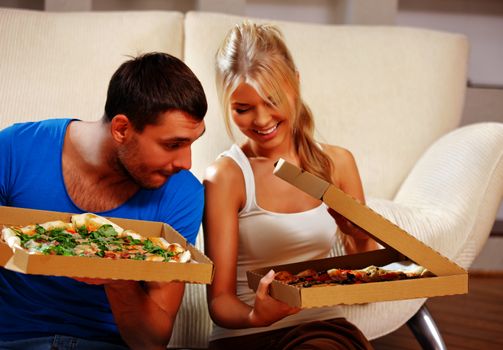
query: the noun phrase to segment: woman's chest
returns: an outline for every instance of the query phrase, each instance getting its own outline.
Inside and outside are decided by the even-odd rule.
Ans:
[[[281,213],[292,213],[303,212],[314,208],[320,205],[321,201],[314,198],[273,174],[273,166],[269,169],[260,166],[252,165],[255,188],[255,197],[258,206],[269,211]]]
[[[254,265],[262,260],[276,264],[294,261],[317,259],[326,257],[335,242],[337,227],[335,221],[327,211],[327,207],[323,204],[307,211],[289,214],[276,213],[263,210],[253,210],[247,213],[242,213],[239,218],[239,254],[244,261]]]

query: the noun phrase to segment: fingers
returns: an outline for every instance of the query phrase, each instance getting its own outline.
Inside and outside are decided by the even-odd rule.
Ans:
[[[132,283],[136,283],[135,281],[121,280],[109,279],[95,278],[77,277],[72,278],[78,281],[89,284],[96,285],[124,285]]]
[[[283,313],[288,314],[286,315],[294,314],[300,311],[301,309],[296,307],[292,307],[285,303],[270,297],[269,292],[269,287],[274,279],[275,275],[275,271],[271,269],[267,274],[262,277],[258,287],[256,293],[258,297],[264,299],[269,297],[271,303],[275,304],[275,306],[283,310]]]
[[[81,282],[94,285],[100,285],[105,284],[110,281],[109,280],[97,278],[81,278],[75,277],[74,279],[80,282]]]
[[[269,284],[270,285],[274,279],[275,274],[274,270],[270,270],[267,274],[262,277],[259,283],[256,294],[261,297],[268,295]]]
[[[341,229],[346,228],[354,229],[359,228],[359,227],[349,220],[344,216],[333,209],[332,208],[328,208],[327,210],[331,216],[335,219],[338,225]]]
[[[333,209],[332,208],[328,208],[327,210],[331,216],[335,219],[338,224],[339,224],[339,222],[349,222],[344,216],[337,212]]]
[[[301,311],[301,308],[295,307],[290,307],[290,309],[288,313],[288,315],[296,314],[297,313]]]
[[[285,303],[276,299],[269,295],[269,287],[274,279],[275,274],[274,270],[270,270],[267,274],[262,277],[257,288],[255,303],[249,316],[250,322],[253,326],[267,326],[285,317],[299,312],[301,310],[296,307],[292,307]]]

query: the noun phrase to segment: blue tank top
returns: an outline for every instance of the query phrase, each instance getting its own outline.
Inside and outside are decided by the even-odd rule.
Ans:
[[[69,278],[19,274],[0,267],[0,340],[14,340],[59,334],[122,343],[103,287],[85,284]],[[53,119],[40,122],[16,124],[0,131],[0,205],[77,213],[83,213],[81,209],[76,206],[68,195],[64,185],[61,165],[63,142],[67,127],[72,119]],[[166,222],[183,235],[190,243],[194,244],[201,222],[204,200],[203,185],[188,171],[183,171],[171,176],[161,188],[154,190],[140,190],[126,202],[117,208],[96,214],[114,217]]]

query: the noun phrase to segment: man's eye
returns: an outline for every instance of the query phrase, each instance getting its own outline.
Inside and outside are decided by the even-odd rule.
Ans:
[[[182,145],[182,143],[169,143],[164,145],[166,149],[173,150],[180,148]]]

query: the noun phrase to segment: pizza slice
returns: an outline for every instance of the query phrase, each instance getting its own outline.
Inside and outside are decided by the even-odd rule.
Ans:
[[[144,237],[131,230],[126,230],[106,218],[90,213],[72,215],[71,222],[55,221],[24,226],[5,227],[2,231],[2,238],[13,249],[23,249],[33,254],[98,257],[113,259],[128,259],[153,261],[178,262],[182,263],[189,262],[191,258],[190,251],[183,248],[180,244],[167,242],[163,237]]]
[[[84,229],[84,228],[88,231],[92,232],[97,230],[104,225],[109,225],[118,233],[116,234],[120,234],[125,230],[111,221],[101,216],[91,213],[84,213],[82,214],[72,215],[71,222],[76,229]]]
[[[190,251],[183,248],[180,244],[176,243],[170,243],[166,241],[163,237],[149,237],[153,244],[168,252],[168,254],[172,254],[171,257],[170,262],[180,262],[184,263],[190,261],[191,257]]]
[[[2,231],[4,241],[12,248],[22,248],[31,253],[51,254],[51,252],[57,252],[58,255],[72,255],[68,246],[76,242],[74,240],[75,231],[70,223],[66,223],[62,221],[51,221],[41,224],[35,224],[24,226],[5,227]]]
[[[347,269],[335,268],[322,271],[316,271],[312,269],[307,269],[295,274],[285,271],[280,271],[275,274],[275,279],[284,283],[301,287],[309,287],[330,284],[351,284],[399,280],[406,279],[427,277],[434,276],[431,272],[423,267],[409,262],[405,263],[395,263],[381,267],[371,265],[362,269]]]
[[[415,265],[417,268],[405,270],[396,268],[394,269],[371,265],[363,269],[331,269],[327,271],[328,275],[335,280],[342,283],[365,283],[369,282],[392,281],[406,279],[425,277],[432,276],[431,272],[421,266]]]
[[[275,273],[274,279],[281,282],[288,284],[296,283],[298,281],[298,277],[291,273],[292,272],[284,271],[280,271]]]

